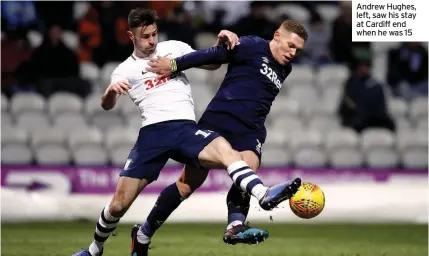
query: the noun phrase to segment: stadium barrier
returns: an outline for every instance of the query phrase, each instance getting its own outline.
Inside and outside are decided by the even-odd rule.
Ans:
[[[409,170],[307,170],[285,169],[262,169],[260,175],[267,185],[271,185],[294,176],[300,176],[303,180],[318,184],[325,193],[326,203],[324,211],[316,218],[309,220],[300,219],[291,212],[287,203],[281,204],[275,211],[267,212],[260,209],[255,198],[251,202],[251,208],[248,220],[252,222],[290,222],[305,223],[336,222],[365,222],[369,223],[392,222],[428,223],[428,170],[413,171]],[[3,222],[39,221],[89,220],[96,221],[102,208],[106,205],[113,192],[117,178],[118,169],[108,168],[85,168],[63,167],[40,168],[34,167],[12,167],[2,166],[1,189],[1,213]],[[226,218],[225,198],[231,182],[227,174],[220,169],[211,172],[201,189],[184,202],[169,218],[168,222],[224,222]],[[150,185],[137,199],[121,222],[128,223],[142,222],[154,204],[158,194],[165,186],[175,181],[180,172],[180,168],[163,170],[159,180]]]

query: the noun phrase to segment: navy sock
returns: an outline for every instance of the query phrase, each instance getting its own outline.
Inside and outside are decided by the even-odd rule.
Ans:
[[[246,192],[243,191],[235,185],[233,184],[230,189],[227,196],[228,218],[228,224],[229,224],[235,221],[240,221],[244,223],[247,217],[250,205],[250,195]]]
[[[162,227],[161,226],[175,209],[178,207],[185,198],[181,196],[176,184],[175,182],[167,187],[162,191],[148,217],[143,226],[142,224],[141,230],[143,234],[151,238],[158,228]]]

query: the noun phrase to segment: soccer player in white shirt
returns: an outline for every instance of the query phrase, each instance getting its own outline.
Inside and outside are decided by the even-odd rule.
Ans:
[[[131,56],[123,62],[113,71],[110,84],[102,97],[102,108],[108,111],[115,106],[118,96],[128,94],[131,99],[140,109],[142,118],[142,125],[135,145],[130,152],[120,176],[114,196],[102,211],[95,230],[94,240],[88,248],[73,255],[76,256],[98,256],[103,254],[103,244],[115,229],[120,219],[126,212],[140,192],[149,184],[157,179],[161,170],[169,158],[196,168],[225,168],[236,185],[257,198],[261,206],[272,208],[293,195],[299,187],[301,182],[298,178],[270,188],[266,187],[259,178],[247,165],[240,156],[223,137],[212,131],[199,129],[196,123],[190,86],[185,74],[180,72],[162,80],[156,80],[157,74],[146,71],[148,61],[159,56],[166,56],[172,58],[178,57],[193,51],[189,45],[178,41],[169,41],[158,43],[158,29],[156,23],[156,13],[151,10],[138,8],[131,11],[128,18],[129,28],[128,35],[134,44],[134,50]],[[157,226],[149,227],[156,230],[168,216],[162,216],[162,212],[168,212],[177,205],[171,205],[169,198],[182,196],[176,185],[172,184],[162,191],[156,207],[160,210],[157,214],[164,218],[156,220]],[[132,255],[136,256],[147,255],[150,238],[145,233],[144,227],[133,234]],[[217,44],[222,43],[228,43],[232,49],[238,41],[238,37],[234,33],[223,30],[218,36]],[[200,68],[215,69],[220,65],[208,65]]]

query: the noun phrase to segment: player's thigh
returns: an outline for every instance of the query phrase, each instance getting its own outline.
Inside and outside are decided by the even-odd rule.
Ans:
[[[185,197],[189,197],[192,193],[202,185],[206,179],[208,175],[209,169],[203,168],[198,168],[187,165],[185,165],[177,182],[178,187],[181,195]]]
[[[259,169],[260,165],[260,160],[256,153],[250,150],[245,150],[247,151],[241,151],[240,154],[242,158],[251,169],[256,172]]]
[[[121,172],[115,193],[109,208],[112,215],[116,217],[120,217],[126,212],[140,192],[142,191],[144,187],[157,179],[162,169],[165,165],[168,159],[162,155],[154,159],[147,160],[146,158],[140,156],[140,153],[136,153],[132,150],[128,158],[124,168]]]
[[[162,169],[165,165],[168,159],[167,153],[161,151],[157,154],[152,155],[146,150],[142,150],[145,148],[134,147],[130,152],[123,169],[120,173],[120,177],[117,186],[113,199],[110,205],[110,210],[112,215],[119,217],[123,215],[131,205],[135,199],[145,186],[157,179]]]
[[[211,169],[217,169],[221,168],[223,169],[235,162],[242,160],[242,158],[238,151],[234,150],[229,142],[225,138],[221,137],[217,137],[201,151],[199,155],[199,159],[201,166]]]
[[[183,130],[181,142],[177,145],[174,152],[173,159],[193,167],[199,168],[203,167],[208,169],[217,168],[224,168],[234,161],[241,160],[239,153],[233,150],[228,142],[216,132],[209,130],[200,129],[196,124],[190,124],[183,127]]]
[[[109,206],[109,212],[115,217],[122,217],[129,208],[140,193],[149,183],[149,181],[145,179],[140,179],[123,176],[119,178],[117,185],[116,190],[112,199]]]
[[[130,152],[123,169],[120,173],[120,177],[127,177],[140,180],[143,179],[147,180],[150,183],[154,181],[158,178],[161,171],[165,165],[168,160],[168,150],[167,152],[160,150],[153,149],[151,150],[145,150],[133,148]],[[152,152],[156,150],[156,153]]]
[[[131,150],[127,158],[123,169],[120,174],[121,177],[126,177],[138,179],[145,179],[150,183],[158,178],[160,172],[168,160],[171,150],[171,146],[167,143],[175,143],[174,136],[168,136],[169,132],[164,132],[166,125],[156,124],[141,128],[138,138],[134,146]]]
[[[240,152],[242,158],[253,171],[257,171],[260,166],[262,154],[262,144],[260,143],[261,139],[257,134],[251,135],[246,135],[234,134],[228,137],[229,141],[234,149]]]

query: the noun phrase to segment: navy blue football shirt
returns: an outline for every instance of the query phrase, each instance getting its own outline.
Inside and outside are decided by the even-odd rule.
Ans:
[[[221,63],[229,63],[227,72],[223,81],[217,93],[208,106],[205,113],[202,118],[211,118],[215,119],[221,113],[227,117],[220,120],[209,120],[212,122],[218,122],[234,133],[247,133],[252,132],[260,134],[264,141],[267,133],[264,124],[272,104],[280,90],[285,79],[290,73],[292,69],[291,64],[281,65],[274,58],[269,47],[269,41],[263,39],[256,36],[245,36],[239,38],[239,43],[233,50],[229,50],[223,45],[201,50],[176,58],[178,71],[193,67],[208,64]]]

